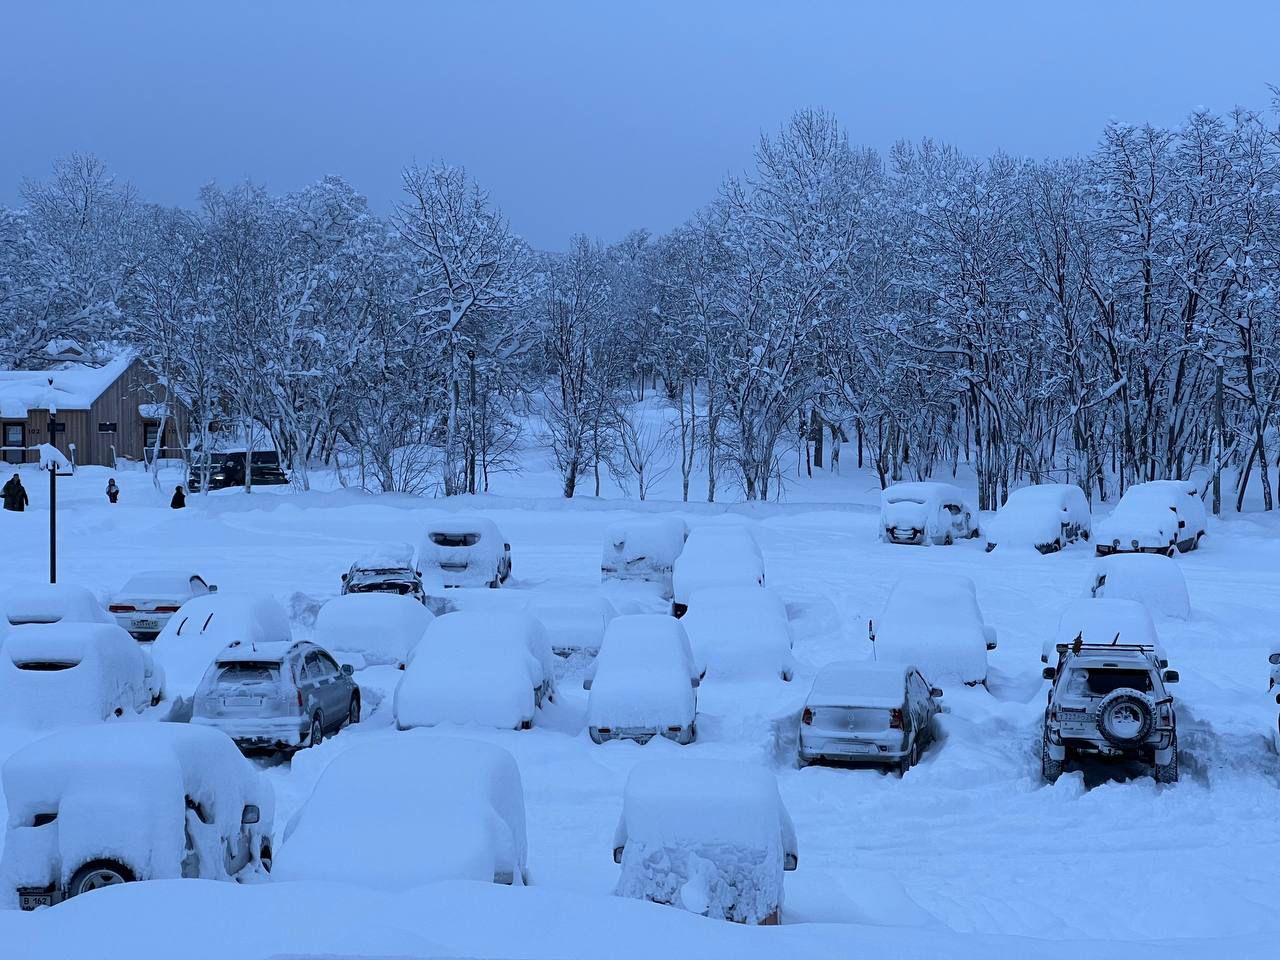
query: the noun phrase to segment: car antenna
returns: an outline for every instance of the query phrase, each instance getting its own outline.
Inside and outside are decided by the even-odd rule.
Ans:
[[[1118,631],[1113,639],[1111,646],[1117,646],[1120,635]]]
[[[872,645],[873,658],[873,662],[878,662],[876,652],[875,642],[876,638],[874,630],[874,621],[869,619],[868,624],[868,633],[870,641]]]

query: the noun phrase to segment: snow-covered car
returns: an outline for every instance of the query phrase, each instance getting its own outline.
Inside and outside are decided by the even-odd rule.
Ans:
[[[133,638],[115,624],[64,622],[13,627],[0,645],[0,719],[9,724],[41,728],[86,723],[99,723],[110,718],[136,714],[160,700],[160,684],[149,670],[150,659]]]
[[[348,571],[342,575],[342,594],[385,593],[408,596],[424,605],[429,602],[421,573],[417,568],[412,545],[406,544],[389,544],[367,552],[351,565]]]
[[[441,515],[431,520],[421,542],[417,557],[417,569],[424,572],[437,570],[445,587],[487,586],[498,587],[507,581],[511,572],[511,549],[494,522],[487,518],[471,515]]]
[[[111,623],[115,622],[94,594],[84,587],[67,583],[37,583],[23,583],[11,589],[5,596],[3,602],[4,615],[10,625],[49,624],[65,621],[83,623]]]
[[[288,615],[280,603],[270,596],[254,594],[229,594],[221,592],[194,598],[183,605],[165,626],[151,648],[151,654],[164,675],[164,694],[166,698],[184,701],[170,719],[185,719],[191,697],[215,658],[231,643],[238,641],[248,646],[292,640],[292,631]]]
[[[271,750],[291,753],[304,747],[314,747],[349,724],[359,723],[361,715],[361,693],[350,665],[340,666],[327,651],[310,642],[279,641],[264,643],[247,643],[236,641],[221,652],[207,670],[194,694],[190,723],[220,729],[243,750]]]
[[[434,618],[428,609],[408,595],[379,592],[346,594],[330,600],[321,607],[317,615],[313,634],[315,642],[340,659],[362,669],[367,666],[390,665],[402,667]]]
[[[1054,783],[1074,758],[1085,754],[1110,759],[1138,760],[1152,767],[1155,780],[1168,784],[1178,780],[1178,747],[1174,701],[1166,686],[1179,680],[1177,671],[1164,668],[1154,647],[1119,643],[1094,644],[1074,643],[1062,648],[1060,663],[1042,668],[1044,677],[1052,681],[1045,717],[1042,745],[1042,775],[1047,782]]]
[[[816,676],[802,712],[799,730],[799,761],[801,766],[826,760],[892,766],[902,775],[919,762],[924,748],[936,739],[935,717],[942,712],[942,689],[931,687],[916,668],[900,664],[859,661],[839,661],[824,666]]]
[[[972,579],[961,575],[930,572],[924,576],[900,579],[891,590],[880,616],[868,625],[875,660],[914,665],[930,683],[959,682],[969,685],[985,684],[988,670],[987,653],[997,647],[996,629],[985,624]]]
[[[1127,489],[1111,514],[1095,526],[1095,551],[1100,556],[1127,552],[1161,553],[1171,557],[1177,552],[1187,552],[1198,547],[1206,526],[1206,511],[1196,487],[1188,481],[1165,480],[1136,484]]]
[[[685,745],[696,739],[696,689],[702,672],[695,662],[682,622],[661,614],[621,616],[610,623],[598,655],[589,668],[582,685],[590,691],[587,708],[588,735],[595,744],[622,738],[645,743],[657,735]]]
[[[117,623],[138,641],[153,641],[171,617],[190,599],[216,592],[216,586],[208,584],[199,574],[170,571],[150,571],[133,575],[110,598],[107,609]]]
[[[902,544],[952,544],[955,540],[976,538],[980,535],[976,520],[961,491],[951,484],[929,481],[896,483],[881,491],[879,531],[881,541]]]
[[[1001,545],[1033,548],[1043,554],[1059,551],[1068,544],[1091,539],[1091,511],[1083,490],[1078,485],[1050,483],[1027,486],[1013,491],[986,527],[986,548],[988,552]]]
[[[687,526],[682,519],[670,516],[635,518],[611,524],[606,531],[601,563],[602,580],[640,581],[658,584],[662,589],[664,598],[671,599],[673,587],[672,580],[674,565],[684,547],[688,534]]]
[[[1143,603],[1152,615],[1184,619],[1190,616],[1189,598],[1184,573],[1169,557],[1157,554],[1122,553],[1099,558],[1095,565],[1091,594],[1097,598],[1129,599]]]
[[[585,590],[578,592],[558,590],[554,592],[534,593],[524,609],[541,622],[549,637],[552,651],[558,656],[567,657],[579,654],[594,656],[599,650],[607,626],[618,614],[612,603],[597,590]]]
[[[59,732],[24,747],[5,762],[2,775],[8,817],[0,869],[0,893],[23,910],[53,905],[82,893],[123,882],[186,877],[219,880],[237,879],[256,866],[270,870],[274,798],[270,785],[223,734],[197,726],[168,723],[130,723],[78,728]]]
[[[434,619],[411,655],[394,695],[394,714],[399,729],[448,723],[467,724],[509,729],[531,728],[535,710],[554,698],[555,658],[543,626],[525,613],[484,613],[477,611],[459,611]]]
[[[1155,625],[1147,608],[1137,601],[1111,598],[1085,598],[1071,601],[1062,611],[1054,634],[1042,645],[1041,660],[1042,664],[1056,664],[1061,660],[1062,652],[1077,641],[1094,647],[1115,643],[1148,647],[1155,652],[1162,666],[1167,666],[1168,658],[1159,640]]]
[[[798,867],[798,847],[793,823],[781,799],[774,774],[763,767],[727,760],[693,759],[681,760],[643,760],[632,769],[624,790],[623,808],[613,842],[613,859],[622,866],[615,895],[675,906],[698,915],[750,924],[779,924],[783,902],[783,874]]]
[[[768,588],[732,586],[701,588],[690,597],[688,610],[682,621],[697,660],[705,666],[711,680],[738,679],[781,679],[789,682],[796,668],[792,651],[793,637],[785,606],[781,599]]]
[[[699,589],[727,586],[765,586],[765,567],[762,552],[749,528],[734,524],[707,524],[694,528],[674,564],[672,613],[679,618],[687,611],[690,597]]]
[[[386,890],[405,890],[445,880],[522,884],[528,881],[524,796],[519,770],[511,753],[495,745],[467,739],[406,733],[387,740],[363,743],[340,754],[326,767],[307,800],[286,825],[273,868],[273,878],[355,884]]]

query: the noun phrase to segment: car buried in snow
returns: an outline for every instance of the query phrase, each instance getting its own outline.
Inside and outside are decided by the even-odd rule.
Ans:
[[[683,745],[696,740],[696,688],[700,683],[702,671],[696,664],[684,628],[679,620],[658,613],[621,616],[610,623],[598,655],[589,667],[582,686],[590,692],[587,707],[587,726],[590,739],[596,743],[622,739],[645,743],[655,737],[663,737]]]
[[[921,759],[924,748],[936,739],[935,717],[942,712],[942,690],[930,686],[918,670],[908,664],[844,661],[827,664],[819,672],[806,699],[799,730],[799,765],[832,761],[890,766],[903,775]]]
[[[678,618],[684,616],[693,593],[701,589],[716,587],[764,587],[766,580],[763,554],[750,528],[744,525],[731,523],[707,523],[694,528],[674,564],[672,614]]]
[[[957,682],[972,686],[986,683],[988,672],[987,654],[998,646],[995,628],[985,623],[973,581],[964,575],[929,573],[920,576],[900,578],[891,590],[879,617],[867,623],[873,659],[915,666],[930,683]]]
[[[951,484],[929,481],[896,483],[881,491],[879,535],[882,541],[899,544],[930,544],[949,545],[960,539],[972,539],[981,535],[976,522],[960,490]]]
[[[256,868],[270,870],[274,798],[270,785],[222,733],[195,725],[167,723],[123,723],[64,730],[25,746],[5,762],[2,775],[8,819],[0,866],[0,895],[25,910],[46,906],[107,886],[142,880],[189,878],[235,880]]]
[[[1170,557],[1196,549],[1206,531],[1206,512],[1197,488],[1189,481],[1163,480],[1136,484],[1127,489],[1111,514],[1096,525],[1094,541],[1096,553],[1100,556],[1129,552],[1160,553]]]
[[[118,624],[137,640],[147,642],[154,641],[172,616],[190,599],[217,592],[217,587],[209,584],[199,574],[177,571],[148,571],[131,576],[110,598],[107,609]]]
[[[1141,762],[1151,767],[1157,783],[1175,783],[1178,779],[1178,743],[1174,699],[1166,687],[1179,679],[1177,671],[1164,668],[1158,652],[1151,646],[1116,642],[1090,645],[1080,640],[1059,646],[1059,663],[1043,667],[1043,676],[1052,682],[1046,707],[1041,750],[1043,780],[1053,784],[1074,760],[1082,756]]]
[[[428,598],[421,573],[416,566],[413,549],[409,544],[390,544],[368,552],[352,564],[346,573],[342,574],[341,595],[355,594],[384,593],[408,596],[424,605],[428,605]]]
[[[1029,485],[1011,492],[1004,505],[986,526],[986,548],[989,552],[1002,545],[1034,548],[1042,554],[1057,552],[1069,544],[1082,540],[1088,541],[1091,535],[1091,515],[1088,502],[1081,488],[1073,484],[1052,484]]]
[[[1097,558],[1090,592],[1094,598],[1128,599],[1143,603],[1153,616],[1186,619],[1190,616],[1190,603],[1185,577],[1179,565],[1166,556],[1159,554],[1133,553],[1120,553]]]
[[[417,570],[438,574],[445,588],[485,586],[496,589],[508,581],[512,570],[511,547],[492,520],[484,517],[463,514],[438,516],[430,521],[420,544],[417,556]]]
[[[322,648],[345,663],[350,663],[357,669],[387,665],[403,669],[412,651],[434,618],[430,610],[407,595],[381,592],[345,594],[327,601],[317,613],[312,638]]]
[[[674,566],[688,538],[688,529],[684,521],[676,517],[642,517],[611,524],[606,533],[602,552],[601,569],[602,580],[635,581],[654,583],[660,586],[663,598],[670,599],[673,591],[672,581]]]

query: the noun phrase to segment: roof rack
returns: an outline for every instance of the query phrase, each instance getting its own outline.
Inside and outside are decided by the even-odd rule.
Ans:
[[[1060,654],[1070,651],[1075,655],[1083,652],[1130,651],[1146,653],[1155,653],[1155,647],[1150,644],[1125,644],[1119,643],[1119,632],[1111,643],[1085,643],[1081,632],[1071,643],[1056,643],[1056,650]]]

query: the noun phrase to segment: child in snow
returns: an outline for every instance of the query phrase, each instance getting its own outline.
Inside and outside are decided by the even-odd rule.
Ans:
[[[106,488],[106,494],[110,503],[114,504],[117,502],[119,494],[119,489],[114,478],[110,478]]]
[[[185,492],[182,486],[178,484],[175,489],[170,505],[172,509],[180,509],[185,507]]]

